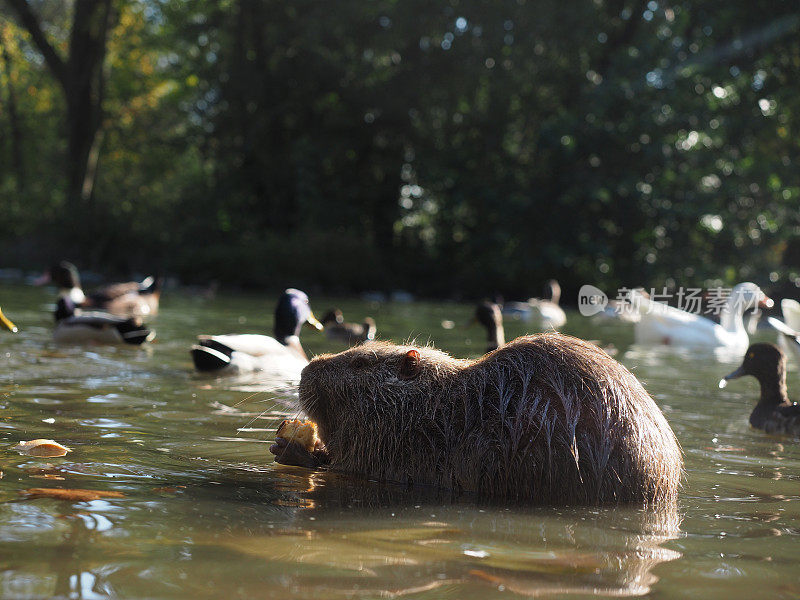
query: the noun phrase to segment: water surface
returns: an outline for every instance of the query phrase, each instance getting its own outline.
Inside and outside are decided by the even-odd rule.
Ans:
[[[720,391],[716,381],[736,365],[710,357],[631,348],[632,328],[623,324],[601,325],[572,313],[564,331],[615,346],[619,359],[638,375],[664,411],[684,448],[687,474],[676,514],[654,514],[634,508],[531,508],[488,506],[423,490],[409,490],[330,473],[275,465],[267,449],[282,418],[294,415],[295,387],[284,385],[266,391],[255,382],[207,379],[193,375],[188,349],[196,333],[270,332],[275,299],[265,295],[224,296],[208,302],[177,293],[164,296],[161,313],[153,323],[159,337],[149,348],[65,347],[51,343],[53,290],[5,286],[0,289],[0,305],[22,331],[0,337],[0,598],[133,598],[502,598],[648,595],[655,598],[795,598],[800,596],[800,451],[796,440],[751,431],[746,420],[757,393],[755,381],[741,380]],[[338,305],[351,320],[374,316],[382,339],[431,343],[458,356],[478,356],[486,344],[480,328],[466,328],[473,307],[454,303],[383,304],[311,297],[316,315]],[[81,501],[29,498],[22,491],[39,487],[89,489],[122,493],[124,497]],[[74,449],[66,457],[46,459],[22,456],[10,448],[22,439],[52,438]],[[308,353],[333,352],[343,348],[308,330],[302,338]],[[505,324],[508,340],[529,331],[522,321]],[[800,389],[794,365],[789,375],[790,390]]]

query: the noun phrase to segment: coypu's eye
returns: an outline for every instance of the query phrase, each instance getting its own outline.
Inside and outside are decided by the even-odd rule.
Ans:
[[[398,375],[402,379],[410,379],[415,377],[421,372],[420,353],[416,350],[409,350],[403,358]]]
[[[355,369],[361,369],[366,367],[369,363],[368,359],[364,356],[357,356],[352,359],[349,366]]]

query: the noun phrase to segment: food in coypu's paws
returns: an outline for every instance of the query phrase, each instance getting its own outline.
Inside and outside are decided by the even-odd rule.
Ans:
[[[284,420],[278,428],[276,435],[289,441],[297,443],[309,452],[313,451],[318,440],[317,433],[317,425],[311,421],[289,420]]]
[[[28,441],[22,441],[12,448],[22,454],[31,456],[47,458],[64,456],[72,450],[50,439],[36,439]]]

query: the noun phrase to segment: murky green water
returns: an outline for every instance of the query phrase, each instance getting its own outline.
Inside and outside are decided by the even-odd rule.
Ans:
[[[715,383],[733,366],[710,358],[628,350],[633,336],[629,325],[597,325],[574,314],[564,331],[617,346],[622,361],[642,379],[667,416],[685,451],[687,474],[677,515],[652,515],[633,508],[570,509],[482,506],[337,475],[275,465],[267,449],[277,424],[288,413],[296,393],[290,388],[261,393],[251,382],[218,381],[194,377],[187,349],[196,333],[270,332],[274,298],[222,296],[208,303],[177,294],[166,295],[154,324],[159,339],[149,349],[56,347],[50,340],[52,290],[5,286],[0,289],[0,305],[22,331],[0,337],[0,598],[133,598],[497,598],[602,595],[645,595],[661,598],[795,598],[800,596],[800,451],[797,440],[769,436],[748,428],[747,417],[757,391],[755,382],[743,380],[720,392]],[[352,321],[372,314],[384,339],[431,342],[459,356],[480,354],[485,342],[481,330],[464,328],[472,307],[453,304],[371,304],[311,297],[317,315],[337,304]],[[78,488],[121,492],[125,497],[80,502],[26,497],[22,490],[45,487]],[[63,458],[42,459],[22,456],[11,449],[19,440],[52,437],[74,450]],[[310,331],[302,339],[310,354],[341,349]],[[525,332],[524,323],[507,324],[508,340]],[[796,368],[789,373],[790,390],[800,390]],[[443,319],[457,323],[452,330],[441,327]]]

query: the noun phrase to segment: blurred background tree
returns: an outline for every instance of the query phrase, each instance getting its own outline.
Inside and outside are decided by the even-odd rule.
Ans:
[[[0,224],[4,264],[39,269],[60,256],[111,274],[158,269],[192,283],[216,279],[235,286],[279,288],[289,284],[334,292],[404,288],[427,295],[536,295],[545,279],[556,276],[570,291],[588,281],[610,289],[623,285],[719,285],[746,279],[794,290],[800,278],[800,130],[800,7],[789,1],[739,3],[639,0],[597,0],[565,9],[554,0],[432,3],[415,0],[337,3],[222,0],[123,2],[119,0],[0,0],[0,201],[5,217]]]

